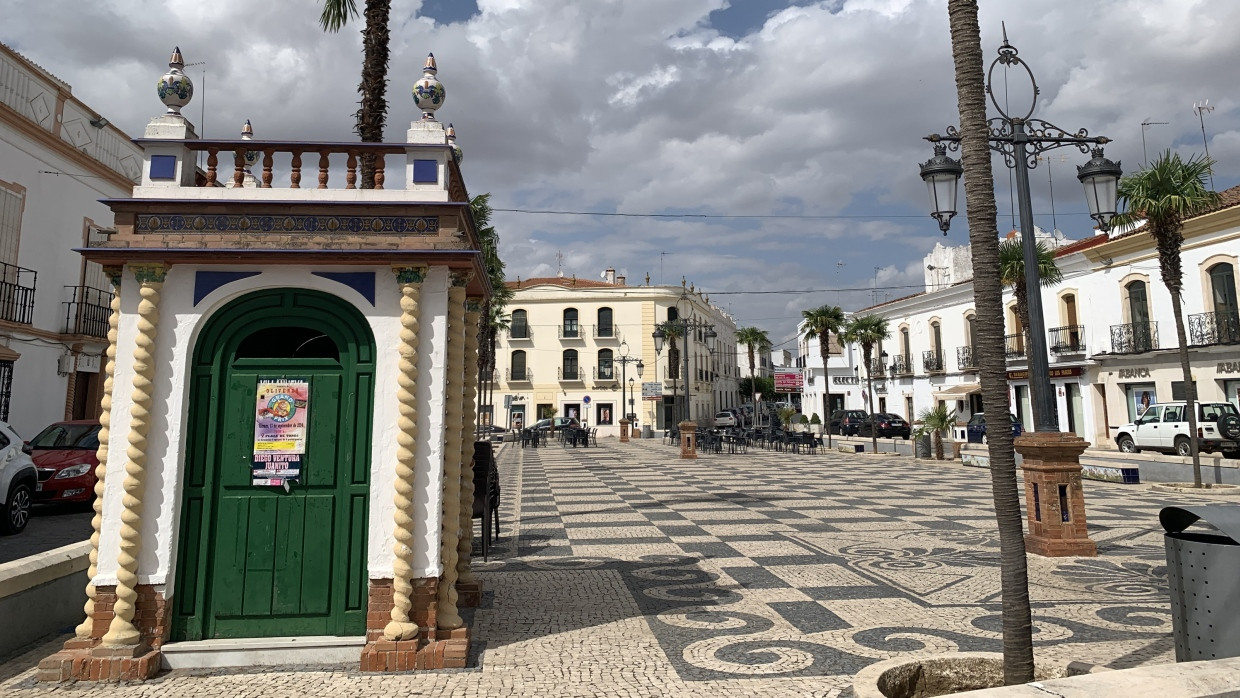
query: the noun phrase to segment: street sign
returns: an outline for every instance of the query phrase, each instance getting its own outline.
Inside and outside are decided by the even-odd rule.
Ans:
[[[663,396],[663,385],[661,381],[642,382],[642,400],[661,400]]]
[[[591,403],[591,398],[587,395],[582,398],[582,402],[587,405]]]
[[[774,375],[775,392],[801,392],[803,385],[803,375],[801,371],[796,370],[794,371],[776,371]]]

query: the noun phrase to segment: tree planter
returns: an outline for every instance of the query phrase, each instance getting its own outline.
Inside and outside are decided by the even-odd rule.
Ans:
[[[897,658],[870,665],[854,676],[853,688],[856,698],[927,698],[1003,686],[1002,653],[966,652],[947,654]],[[1057,665],[1037,663],[1035,667],[1035,679],[1039,681],[1065,677],[1067,673],[1065,668]]]

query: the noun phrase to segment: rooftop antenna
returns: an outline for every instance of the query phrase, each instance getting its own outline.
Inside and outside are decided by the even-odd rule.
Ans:
[[[561,251],[557,251],[555,256],[557,265],[557,278],[564,278],[564,273],[562,268],[564,257]]]
[[[660,252],[660,285],[664,284],[663,283],[663,257],[672,254],[667,252]]]
[[[1168,125],[1168,122],[1154,122],[1147,119],[1141,123],[1142,135],[1143,152],[1146,166],[1148,166],[1148,153],[1146,149],[1146,143],[1145,130],[1148,125]]]
[[[201,89],[198,93],[200,106],[199,138],[205,138],[205,103],[206,61],[198,61],[186,64],[182,67],[187,68],[198,66],[203,66],[202,70]],[[198,151],[196,158],[196,167],[200,168],[203,151]]]
[[[1215,107],[1210,105],[1208,98],[1200,102],[1194,103],[1194,111],[1199,117],[1203,139],[1203,146],[1205,150],[1206,160],[1211,163],[1209,167],[1210,175],[1211,189],[1214,189],[1212,160],[1211,162],[1208,147],[1208,143],[1204,126],[1204,113],[1214,111]]]

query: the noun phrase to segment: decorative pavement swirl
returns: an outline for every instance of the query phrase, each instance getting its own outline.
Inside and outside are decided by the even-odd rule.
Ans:
[[[677,450],[650,439],[621,444],[609,439],[599,448],[506,449],[500,463],[503,483],[502,534],[489,562],[474,566],[487,588],[483,607],[471,613],[476,648],[466,670],[380,676],[359,674],[354,667],[279,667],[269,671],[170,672],[157,680],[159,696],[261,695],[276,696],[399,694],[585,696],[850,696],[851,675],[872,662],[911,653],[1000,650],[999,557],[987,471],[954,465],[828,453],[802,455],[750,450],[749,455],[706,455],[695,461],[678,460]],[[1174,660],[1158,510],[1167,504],[1196,502],[1203,498],[1153,492],[1143,487],[1086,482],[1090,534],[1100,547],[1098,558],[1029,558],[1037,655],[1050,662],[1080,660],[1118,668]],[[53,648],[50,644],[0,666],[0,694],[22,697],[47,694],[26,667]],[[138,685],[99,689],[70,687],[97,695],[146,695]]]

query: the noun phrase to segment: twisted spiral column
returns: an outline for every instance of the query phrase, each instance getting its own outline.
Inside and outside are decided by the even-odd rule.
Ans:
[[[457,583],[472,583],[476,581],[471,569],[472,523],[475,488],[472,468],[474,460],[475,444],[475,425],[477,417],[476,403],[478,379],[477,359],[478,355],[478,334],[481,305],[479,300],[469,299],[466,303],[466,310],[464,318],[464,382],[461,462],[463,470],[461,477],[459,518],[460,524],[460,538],[457,548]]]
[[[449,631],[460,627],[464,624],[457,611],[457,555],[460,530],[460,507],[462,435],[465,363],[465,302],[466,286],[472,274],[454,272],[451,276],[451,286],[448,293],[448,318],[445,411],[444,479],[442,493],[442,507],[440,556],[443,571],[438,590],[437,627]]]
[[[134,375],[131,398],[132,404],[123,489],[120,537],[114,616],[102,641],[105,646],[120,647],[140,644],[140,634],[133,622],[135,610],[138,562],[142,542],[140,530],[146,482],[147,440],[151,420],[152,390],[154,374],[153,352],[158,322],[158,303],[166,269],[159,265],[134,266],[135,279],[140,283],[136,345],[133,353]]]
[[[105,270],[111,281],[115,290],[111,301],[108,325],[106,358],[98,439],[99,445],[96,453],[98,464],[95,469],[96,483],[94,489],[95,498],[93,503],[94,515],[92,519],[91,549],[89,555],[88,582],[86,589],[87,599],[84,606],[85,620],[75,628],[75,636],[80,639],[92,638],[94,608],[96,592],[93,580],[97,572],[97,566],[105,481],[107,466],[111,407],[120,310],[120,298],[121,268],[110,267]]]
[[[419,625],[411,620],[412,596],[414,521],[414,490],[417,426],[416,422],[419,336],[420,316],[420,294],[426,271],[425,267],[394,267],[400,290],[401,323],[397,388],[399,408],[397,442],[398,446],[394,490],[394,523],[393,605],[389,622],[384,629],[384,638],[388,640],[408,640],[416,637]]]

